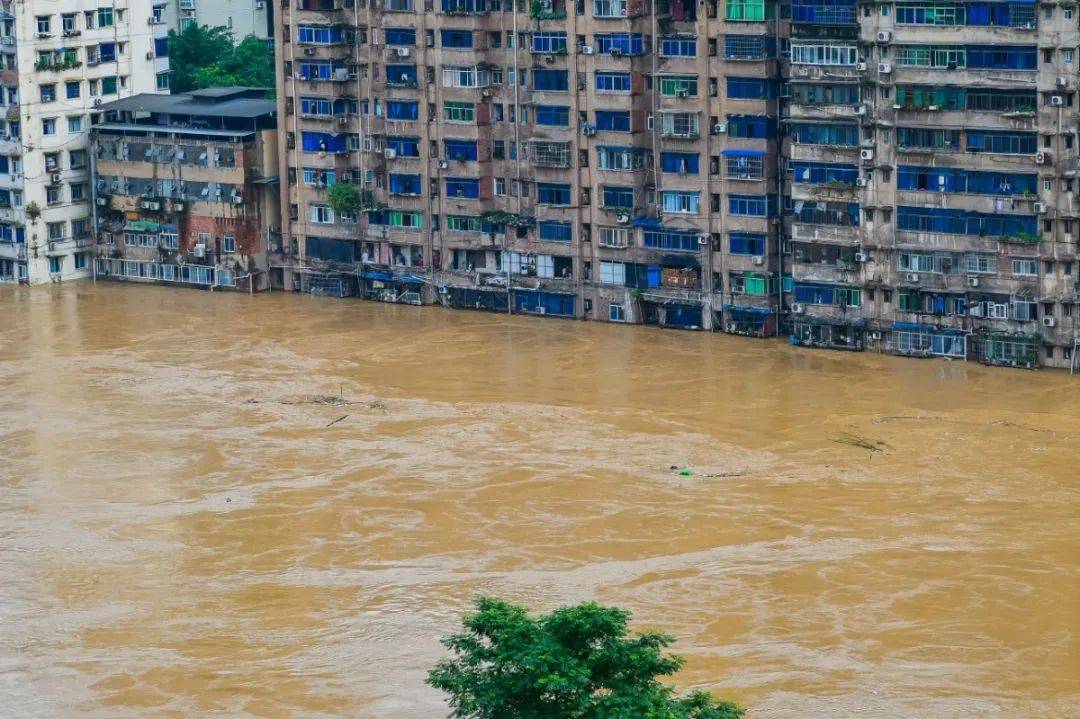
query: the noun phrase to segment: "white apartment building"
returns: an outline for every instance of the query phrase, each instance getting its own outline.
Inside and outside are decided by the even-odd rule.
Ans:
[[[215,27],[219,26],[228,28],[232,33],[234,42],[238,43],[250,34],[264,40],[273,38],[272,19],[272,8],[269,0],[168,0],[165,17],[171,29],[181,31],[191,25]]]
[[[72,0],[62,3],[46,0],[0,0],[0,249],[0,280],[39,284],[89,276],[92,264],[93,227],[90,183],[92,160],[88,151],[89,129],[100,104],[145,92],[168,92],[167,26],[163,18],[164,0]]]

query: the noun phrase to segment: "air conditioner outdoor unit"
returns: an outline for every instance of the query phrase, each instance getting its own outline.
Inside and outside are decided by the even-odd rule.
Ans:
[[[104,101],[100,98],[95,98],[93,104],[94,107],[98,107],[102,106],[103,102]]]
[[[580,48],[580,54],[591,55],[595,52],[593,47],[589,45],[581,45]]]
[[[55,185],[61,183],[62,177],[60,173],[55,172],[50,174],[50,182]]]
[[[872,331],[869,336],[871,340],[878,341],[882,340],[882,335],[880,331]]]
[[[909,282],[915,283],[919,282],[920,277],[918,273],[912,273],[910,272],[906,274],[905,279]]]
[[[713,134],[724,134],[726,131],[726,123],[717,123],[713,125]]]
[[[397,47],[396,50],[397,57],[406,58],[410,56],[410,48],[406,47]]]
[[[1047,205],[1042,202],[1034,202],[1033,205],[1033,209],[1036,214],[1045,214],[1047,211]]]
[[[876,41],[879,43],[887,43],[891,41],[891,31],[879,31],[876,35]]]
[[[397,154],[396,150],[392,148],[384,148],[383,153],[384,157],[388,159],[392,159],[396,158]]]
[[[1046,164],[1049,160],[1049,154],[1045,152],[1040,151],[1035,154],[1034,159],[1035,163],[1041,165]]]
[[[193,249],[193,253],[195,257],[200,258],[205,257],[206,251],[206,244],[196,244]]]
[[[753,256],[752,261],[754,265],[759,266],[764,265],[765,259],[763,256]]]
[[[874,150],[865,148],[860,150],[860,154],[861,160],[866,161],[874,161]]]
[[[239,205],[244,204],[244,198],[240,195],[238,195],[233,197],[233,203]]]
[[[174,202],[172,206],[174,211],[183,211],[185,207],[184,203],[182,202]]]
[[[334,80],[339,81],[347,81],[349,78],[349,70],[346,68],[338,68],[333,70],[333,74]]]
[[[967,282],[968,286],[973,287],[978,287],[980,283],[980,279],[977,277],[968,277]]]
[[[618,214],[616,217],[616,221],[621,224],[625,224],[629,223],[630,219],[629,215],[623,214]]]
[[[99,197],[98,199],[97,197],[97,204],[100,206],[104,206],[108,205],[108,199],[103,197]]]
[[[856,65],[856,70],[860,72],[862,72],[866,71],[868,66],[866,62],[857,62]]]
[[[1042,322],[1043,326],[1050,328],[1054,327],[1056,323],[1055,318],[1051,316],[1047,316],[1042,318]]]
[[[491,89],[489,88],[483,88],[481,91],[481,96],[484,97],[491,97],[492,93]]]
[[[700,246],[704,246],[708,244],[709,240],[709,238],[705,235],[700,235],[698,238],[698,243]]]
[[[1053,95],[1050,99],[1052,106],[1064,106],[1064,100],[1063,96],[1057,95]]]
[[[443,160],[439,161],[438,166],[441,169],[447,169],[448,167],[448,163],[446,160]]]
[[[867,187],[867,179],[864,177],[857,177],[854,184],[858,187]]]
[[[582,133],[586,136],[592,136],[596,134],[597,130],[594,125],[587,124],[582,126]]]
[[[312,47],[304,47],[303,51],[306,56],[314,56],[316,53],[316,48]]]
[[[1066,76],[1058,76],[1056,79],[1056,87],[1067,87],[1068,81]]]
[[[879,74],[890,74],[892,69],[891,64],[886,62],[882,62],[877,64],[877,70]]]
[[[151,60],[155,59],[155,55],[153,51],[150,51],[146,53],[146,60],[150,61]]]
[[[608,53],[613,57],[622,57],[623,53],[622,49],[618,47],[612,47]]]
[[[868,255],[864,252],[856,252],[854,255],[854,261],[862,263],[868,261]]]
[[[545,63],[549,64],[553,64],[555,61],[555,56],[551,54],[549,54],[544,56],[544,59]]]
[[[865,116],[867,113],[867,107],[865,104],[861,104],[854,107],[854,113],[859,116]]]
[[[686,90],[678,90],[676,93],[676,97],[680,99],[686,99],[688,96],[688,91]]]
[[[791,312],[794,314],[805,314],[805,305],[801,303],[793,303],[791,306]]]

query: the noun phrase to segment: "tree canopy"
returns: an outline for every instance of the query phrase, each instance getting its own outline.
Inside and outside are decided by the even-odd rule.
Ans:
[[[492,598],[478,598],[475,611],[464,618],[464,631],[443,639],[452,656],[431,669],[426,682],[448,694],[454,719],[740,719],[746,712],[736,704],[716,700],[704,691],[680,696],[656,678],[673,674],[685,663],[681,657],[663,651],[675,641],[671,636],[650,632],[629,636],[629,611],[590,603],[558,609],[546,615],[531,616],[525,608]]]
[[[266,43],[251,34],[234,47],[231,33],[227,28],[190,25],[181,32],[170,31],[168,40],[170,60],[170,85],[172,93],[180,93],[208,87],[239,86],[273,88],[275,80],[273,51]]]

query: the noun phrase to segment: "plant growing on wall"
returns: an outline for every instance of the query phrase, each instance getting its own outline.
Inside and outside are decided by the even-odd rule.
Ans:
[[[31,223],[35,223],[41,217],[41,211],[40,207],[37,203],[32,201],[26,205],[25,212],[27,217]]]

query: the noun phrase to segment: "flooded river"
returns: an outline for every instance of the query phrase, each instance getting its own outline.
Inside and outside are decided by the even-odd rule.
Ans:
[[[633,609],[636,626],[670,631],[688,662],[677,684],[714,690],[751,708],[750,718],[900,717],[1056,719],[1080,714],[1080,378],[935,361],[811,351],[735,337],[270,294],[253,297],[139,286],[88,284],[38,289],[0,287],[0,714],[13,717],[352,717],[398,719],[445,716],[441,696],[423,685],[425,671],[442,653],[437,638],[455,628],[472,595],[490,593],[544,609],[589,598]]]

